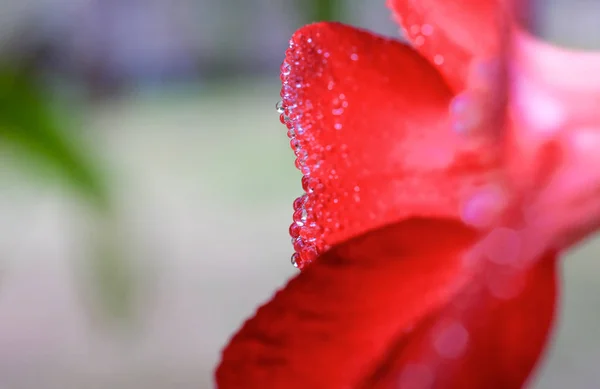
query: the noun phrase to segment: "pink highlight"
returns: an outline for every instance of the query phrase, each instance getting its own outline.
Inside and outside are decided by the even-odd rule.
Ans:
[[[574,50],[555,46],[537,39],[523,30],[518,30],[514,35],[512,51],[513,59],[524,73],[534,76],[540,83],[555,89],[583,92],[597,92],[600,88],[600,52]]]
[[[600,52],[590,52],[567,49],[541,41],[524,31],[518,29],[513,35],[509,67],[511,84],[508,110],[512,124],[506,147],[506,157],[510,167],[510,180],[513,185],[528,193],[522,195],[535,199],[535,205],[526,210],[530,223],[548,231],[548,240],[559,240],[564,236],[574,234],[584,237],[600,218],[600,108]],[[571,243],[577,243],[577,236]]]

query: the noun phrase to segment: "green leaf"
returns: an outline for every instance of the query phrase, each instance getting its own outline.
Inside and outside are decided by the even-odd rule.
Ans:
[[[62,130],[48,100],[41,89],[27,72],[13,67],[0,65],[0,147],[12,146],[17,148],[17,155],[26,158],[29,166],[37,163],[39,167],[50,168],[64,178],[75,189],[95,205],[102,207],[106,207],[108,203],[107,191],[103,180],[90,156],[76,140],[74,134],[68,133]]]
[[[125,323],[133,318],[135,311],[135,300],[138,284],[133,264],[125,258],[123,243],[120,238],[122,234],[116,219],[108,218],[104,220],[100,218],[93,244],[93,252],[89,258],[88,269],[94,296],[100,304],[100,309],[104,319],[115,319],[120,322]]]
[[[298,0],[299,6],[303,9],[308,21],[310,22],[319,21],[331,21],[340,20],[343,15],[343,0]]]
[[[77,140],[74,133],[67,131],[64,127],[65,120],[58,120],[56,113],[52,108],[51,101],[28,72],[15,66],[0,65],[0,153],[8,152],[29,169],[34,168],[37,173],[45,173],[49,170],[63,179],[99,211],[94,219],[98,230],[91,237],[91,252],[86,265],[91,273],[87,278],[98,297],[103,311],[112,318],[126,319],[132,315],[135,281],[131,264],[124,258],[115,225],[111,225],[115,212],[109,205],[107,187],[103,177],[82,142]]]

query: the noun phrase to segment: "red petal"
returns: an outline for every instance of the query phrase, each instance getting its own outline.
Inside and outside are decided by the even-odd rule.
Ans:
[[[458,217],[460,200],[476,186],[490,180],[490,171],[496,164],[495,155],[479,145],[465,144],[464,138],[449,129],[447,110],[452,94],[439,73],[409,46],[336,23],[320,23],[300,29],[293,37],[282,68],[284,113],[297,158],[297,165],[304,174],[303,186],[308,193],[295,202],[294,225],[290,230],[296,250],[300,253],[298,264],[301,268],[328,247],[368,231],[415,216],[434,217]]]
[[[472,244],[476,237],[474,233],[459,223],[445,220],[410,219],[400,224],[375,231],[335,247],[294,279],[266,305],[259,309],[255,317],[246,323],[223,352],[223,359],[216,373],[217,388],[222,389],[310,389],[357,388],[383,364],[391,347],[405,336],[408,326],[416,323],[427,314],[446,303],[467,279],[461,275],[463,265],[462,252]]]
[[[388,0],[388,5],[393,11],[396,19],[403,28],[405,34],[421,53],[440,69],[455,91],[463,90],[468,76],[468,68],[474,58],[488,59],[495,56],[499,48],[501,21],[500,0]]]
[[[528,272],[511,273],[500,267],[488,268],[484,283],[472,284],[447,307],[427,319],[409,336],[399,343],[388,355],[384,365],[359,388],[364,389],[418,388],[471,389],[487,388],[510,389],[522,388],[539,359],[546,345],[554,320],[556,304],[556,258],[552,253],[538,260]],[[517,294],[507,298],[501,295],[508,291]]]
[[[532,36],[523,30],[515,29],[511,46],[511,86],[508,113],[512,125],[507,127],[506,146],[507,171],[513,185],[535,202],[527,208],[528,227],[560,248],[575,244],[600,228],[600,141],[600,111],[598,107],[600,96],[600,51],[578,51],[555,46]]]

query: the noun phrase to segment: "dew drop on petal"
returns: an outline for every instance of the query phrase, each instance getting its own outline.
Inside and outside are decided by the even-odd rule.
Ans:
[[[469,70],[471,79],[470,82],[476,85],[487,86],[491,84],[501,76],[502,66],[502,61],[496,57],[491,59],[484,59],[474,60],[471,65],[471,69]]]
[[[311,182],[309,177],[307,176],[303,176],[301,182],[303,190],[307,193],[313,192],[312,191]]]
[[[437,352],[441,357],[449,359],[455,359],[461,356],[466,349],[469,338],[469,334],[463,325],[457,321],[452,321],[450,322],[442,323],[434,334],[433,344]]]
[[[496,272],[489,272],[486,276],[486,285],[489,292],[495,298],[502,300],[510,300],[520,295],[524,290],[526,285],[524,276],[521,272],[506,267],[498,269]]]
[[[449,109],[452,120],[452,129],[458,133],[468,133],[480,126],[483,120],[483,113],[474,97],[468,92],[463,92],[453,98],[450,103]]]
[[[514,98],[514,104],[517,108],[519,113],[528,125],[529,125],[536,131],[543,134],[554,134],[564,123],[567,115],[564,107],[556,98],[532,83],[522,77],[516,77],[512,85]]]
[[[429,389],[434,385],[435,377],[432,369],[426,365],[414,363],[410,363],[405,366],[400,374],[398,385],[398,389]]]
[[[295,222],[291,224],[289,228],[289,232],[290,236],[294,239],[299,237],[300,235],[301,226],[297,223],[295,223]]]
[[[291,259],[291,263],[295,268],[299,268],[300,267],[299,262],[299,254],[296,252],[292,254]]]
[[[283,101],[281,100],[276,103],[276,109],[279,114],[283,114],[284,112],[284,108]]]
[[[486,255],[493,263],[504,265],[508,264],[515,265],[521,253],[522,242],[521,237],[518,232],[512,229],[501,227],[494,229],[485,239],[484,243],[486,248]]]
[[[319,186],[318,182],[310,178],[311,170],[319,168],[320,163],[309,162],[307,145],[312,142],[310,125],[301,117],[306,114],[310,115],[314,111],[313,102],[303,97],[304,89],[311,87],[309,83],[300,76],[293,76],[292,66],[301,67],[305,61],[304,54],[291,39],[289,48],[286,54],[286,59],[281,67],[282,90],[280,94],[283,100],[276,105],[277,111],[280,115],[280,119],[286,126],[291,148],[296,156],[295,165],[302,174],[302,186],[305,193],[293,202],[293,221],[289,228],[290,234],[295,252],[292,256],[291,261],[294,266],[301,269],[316,258],[320,252],[315,242],[315,238],[319,232],[315,222],[308,217],[314,213],[309,198]],[[316,51],[322,56],[325,63],[331,54],[317,47]],[[332,91],[335,87],[335,80],[331,78],[326,81],[327,88]],[[314,47],[318,46],[312,37],[306,37],[306,43]],[[314,119],[320,120],[318,111]],[[343,103],[340,107],[333,107],[344,109]]]
[[[488,188],[482,190],[469,198],[463,205],[461,211],[461,219],[468,225],[480,228],[488,227],[491,224],[506,205],[506,195],[498,188]]]
[[[431,36],[433,33],[433,26],[429,24],[425,24],[421,26],[421,34],[423,34],[425,36]]]
[[[305,245],[304,242],[304,241],[300,236],[299,238],[293,239],[292,242],[294,248],[296,253],[302,253]]]
[[[304,204],[306,200],[306,199],[305,195],[302,196],[295,199],[293,205],[294,211],[298,211],[298,210],[302,211],[304,208]]]
[[[300,145],[299,141],[295,138],[292,138],[290,141],[290,145],[293,150],[295,151],[300,150]],[[297,153],[300,154],[302,153]]]
[[[283,77],[287,76],[289,75],[291,71],[291,67],[289,63],[284,61],[281,66],[280,69],[280,71]]]
[[[353,199],[356,203],[360,202],[360,196],[359,191],[360,193],[360,188],[359,186],[355,186],[354,189]]]
[[[302,225],[306,222],[307,212],[306,210],[303,206],[298,209],[294,211],[293,216],[293,220],[297,223],[302,223]]]
[[[304,261],[306,261],[306,263],[309,263],[313,261],[317,258],[318,254],[317,250],[316,249],[313,245],[309,246],[305,246],[303,253]]]

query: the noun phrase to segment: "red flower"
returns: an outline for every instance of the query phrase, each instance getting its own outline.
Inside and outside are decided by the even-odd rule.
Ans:
[[[550,137],[527,133],[548,118],[548,110],[528,107],[530,95],[541,84],[525,68],[536,62],[525,56],[543,46],[519,31],[516,47],[525,78],[515,81],[517,95],[505,121],[501,94],[491,95],[500,74],[485,75],[502,50],[500,32],[507,15],[494,0],[391,0],[391,5],[415,47],[336,23],[320,23],[304,27],[293,35],[282,69],[283,120],[287,125],[306,193],[294,202],[294,222],[290,229],[296,251],[293,260],[303,271],[250,319],[226,346],[216,377],[218,389],[255,389],[520,388],[529,376],[544,347],[553,321],[556,292],[555,253],[594,230],[599,213],[593,196],[599,189],[575,180],[585,163],[596,162],[592,153],[581,153],[581,143],[571,141],[584,132],[592,144],[595,133],[561,120]],[[577,125],[600,122],[589,110],[565,110],[566,118],[583,118]],[[587,190],[575,206],[573,190],[561,190],[567,181]],[[569,83],[556,86],[558,101],[566,96],[563,87]],[[586,220],[569,217],[575,209]],[[586,178],[600,181],[593,171]]]

